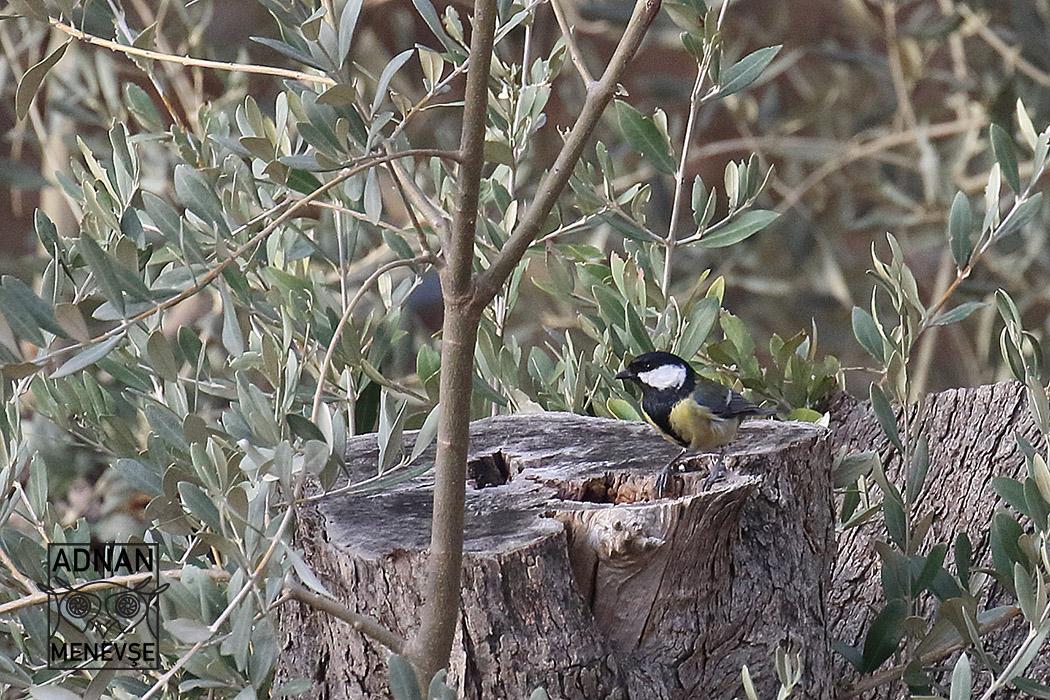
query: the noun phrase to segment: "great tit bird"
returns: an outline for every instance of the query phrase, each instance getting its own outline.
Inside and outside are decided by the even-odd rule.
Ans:
[[[657,493],[662,495],[670,481],[674,465],[689,451],[708,451],[720,448],[719,461],[703,485],[706,490],[724,471],[725,446],[733,440],[742,421],[747,417],[775,415],[776,411],[757,406],[730,388],[707,378],[700,377],[684,359],[667,352],[649,352],[634,358],[615,378],[636,383],[642,388],[642,409],[646,419],[668,440],[682,447],[682,452],[664,467],[656,483]]]

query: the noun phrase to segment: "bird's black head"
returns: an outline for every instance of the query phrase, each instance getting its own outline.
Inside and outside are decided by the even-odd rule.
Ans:
[[[678,391],[688,387],[692,387],[695,381],[695,373],[691,366],[682,358],[667,352],[658,351],[643,354],[633,359],[624,370],[616,375],[618,379],[637,382],[645,390],[665,391],[664,390]]]

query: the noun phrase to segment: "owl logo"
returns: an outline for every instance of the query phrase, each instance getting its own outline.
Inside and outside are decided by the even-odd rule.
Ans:
[[[75,587],[71,587],[64,590],[50,590],[49,595],[58,614],[54,616],[49,616],[52,636],[56,633],[63,622],[67,623],[83,634],[95,627],[95,622],[103,608],[102,597],[87,589],[90,585],[86,583]]]
[[[99,615],[105,627],[98,630],[109,639],[137,627],[144,619],[153,638],[158,637],[159,629],[155,604],[160,593],[169,588],[167,583],[152,589],[147,588],[153,581],[145,580],[131,587],[120,584],[114,584],[108,589]]]

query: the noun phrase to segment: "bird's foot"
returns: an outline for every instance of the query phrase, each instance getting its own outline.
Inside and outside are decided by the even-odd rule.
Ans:
[[[703,491],[708,491],[718,479],[722,477],[725,471],[725,460],[724,451],[719,454],[718,460],[708,476],[705,480],[703,486]]]
[[[678,466],[683,456],[688,452],[684,449],[663,468],[659,474],[655,483],[655,489],[657,497],[663,497],[670,487],[676,465]]]
[[[664,467],[660,472],[655,483],[655,493],[658,498],[662,498],[668,491],[673,477],[673,463]]]

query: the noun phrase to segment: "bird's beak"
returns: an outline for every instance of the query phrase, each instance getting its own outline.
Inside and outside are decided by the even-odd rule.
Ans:
[[[636,378],[635,374],[628,369],[625,369],[617,374],[615,378],[622,380],[627,380]]]

